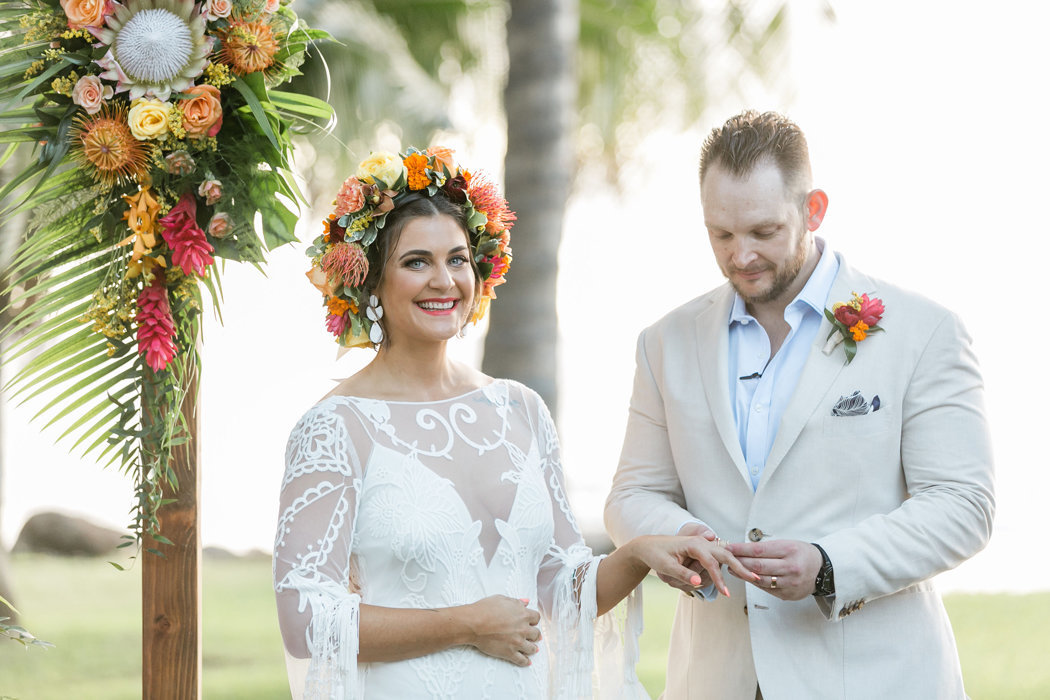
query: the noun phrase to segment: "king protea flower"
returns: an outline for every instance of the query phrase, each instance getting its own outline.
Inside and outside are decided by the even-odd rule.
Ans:
[[[104,103],[95,115],[79,114],[74,118],[70,138],[73,154],[83,168],[97,181],[112,186],[120,181],[135,180],[147,172],[147,152],[145,144],[135,139],[127,123],[127,104]]]
[[[180,92],[193,85],[193,80],[202,73],[207,64],[214,40],[206,35],[206,19],[194,3],[186,0],[128,0],[126,6],[114,2],[115,12],[106,19],[106,26],[94,32],[102,44],[110,47],[103,57],[95,62],[105,70],[99,77],[117,82],[117,92],[129,91],[130,101],[147,95],[166,102],[172,92]]]
[[[207,241],[204,231],[196,224],[196,200],[193,194],[187,191],[183,193],[178,203],[160,221],[163,227],[162,235],[172,252],[172,263],[181,266],[186,275],[192,271],[201,275],[207,265],[213,264],[214,260],[210,254],[214,249]]]
[[[137,299],[138,309],[136,320],[138,327],[137,337],[139,354],[144,354],[147,365],[155,372],[159,372],[167,367],[178,350],[174,342],[175,336],[175,326],[168,299],[168,295],[163,275],[157,275],[152,284],[144,288]]]

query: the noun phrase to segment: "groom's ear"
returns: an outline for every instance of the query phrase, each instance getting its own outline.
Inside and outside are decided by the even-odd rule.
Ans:
[[[814,189],[807,194],[805,204],[806,222],[807,230],[813,232],[820,226],[827,211],[828,203],[828,195],[822,190],[818,189]]]

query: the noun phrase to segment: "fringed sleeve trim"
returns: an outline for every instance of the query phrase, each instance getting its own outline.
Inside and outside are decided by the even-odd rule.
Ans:
[[[358,671],[360,595],[356,594],[344,594],[340,598],[325,596],[324,604],[314,609],[310,629],[309,645],[311,654],[311,661],[307,675],[304,697],[308,700],[356,700],[363,697],[363,690]]]
[[[642,630],[642,599],[640,587],[606,615],[597,618],[597,577],[599,565],[604,556],[593,556],[588,548],[581,544],[554,552],[564,565],[554,584],[553,611],[546,635],[551,661],[551,697],[560,700],[611,698],[618,700],[649,697],[636,676],[635,667],[639,657],[639,636]]]

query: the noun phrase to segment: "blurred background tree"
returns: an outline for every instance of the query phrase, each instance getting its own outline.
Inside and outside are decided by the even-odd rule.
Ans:
[[[773,81],[784,47],[786,2],[766,3],[747,0],[406,0],[335,2],[329,0],[296,0],[297,11],[313,25],[325,28],[342,43],[320,47],[326,62],[311,62],[314,71],[302,77],[295,88],[316,94],[331,76],[330,101],[340,118],[333,134],[337,148],[314,144],[299,166],[311,172],[308,185],[315,200],[328,199],[341,180],[374,148],[430,144],[434,138],[454,134],[459,142],[474,143],[474,133],[506,120],[505,194],[519,217],[512,233],[514,253],[512,283],[498,288],[499,303],[493,305],[484,350],[483,370],[491,375],[514,378],[537,390],[556,413],[558,253],[567,203],[577,184],[621,186],[619,175],[649,131],[658,126],[683,128],[696,124],[713,94],[753,80]]]

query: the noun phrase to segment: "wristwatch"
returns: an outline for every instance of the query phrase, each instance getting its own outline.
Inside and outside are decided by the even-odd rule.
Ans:
[[[822,557],[822,564],[816,576],[815,583],[815,589],[813,593],[814,597],[829,597],[835,595],[834,572],[830,558],[825,551],[819,544],[811,543],[817,548]]]

